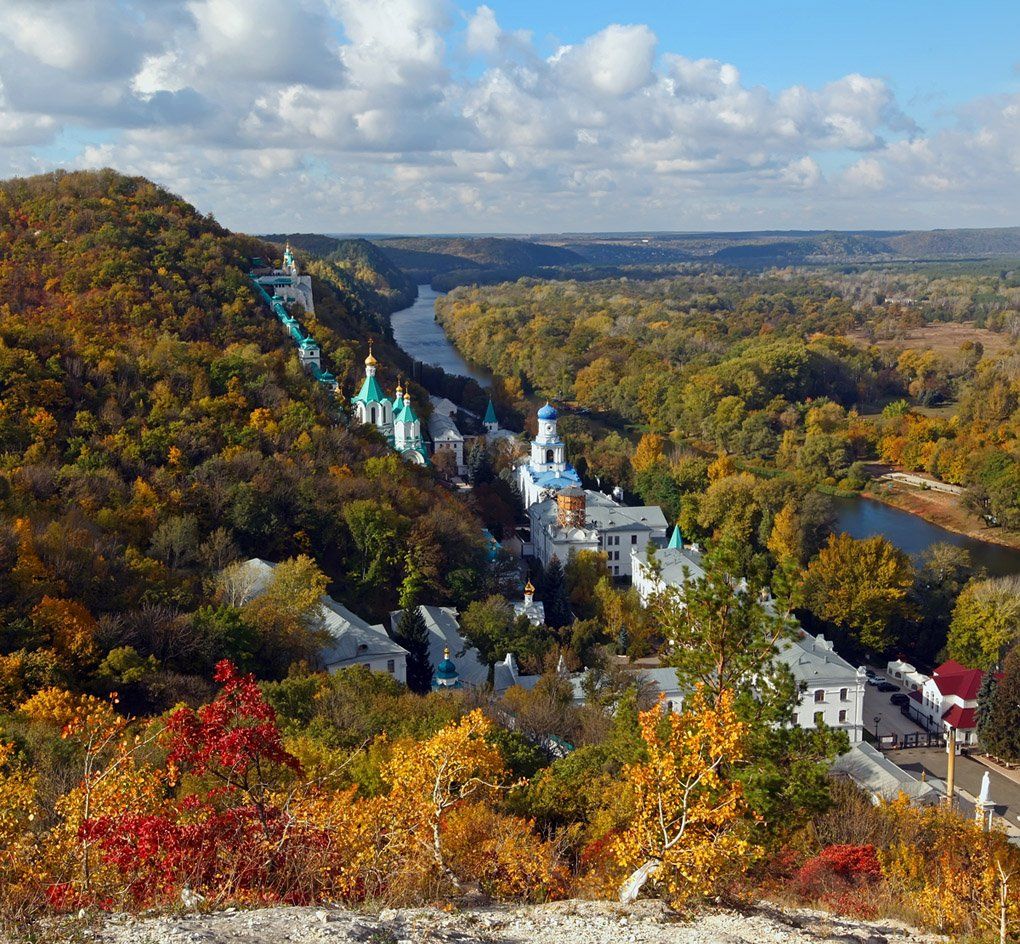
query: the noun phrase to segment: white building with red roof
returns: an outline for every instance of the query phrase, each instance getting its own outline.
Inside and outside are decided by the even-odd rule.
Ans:
[[[951,727],[957,731],[957,743],[972,744],[976,742],[976,720],[977,698],[984,673],[980,670],[967,668],[952,659],[941,664],[924,682],[920,688],[909,693],[909,715],[930,731],[946,735]]]

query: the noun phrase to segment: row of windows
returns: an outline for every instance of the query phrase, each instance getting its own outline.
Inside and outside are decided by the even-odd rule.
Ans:
[[[818,727],[823,723],[824,717],[824,712],[814,712],[814,726]],[[843,724],[848,722],[848,711],[844,709],[839,711],[838,716],[838,723]],[[794,714],[793,719],[793,724],[797,726],[799,719],[798,715]]]
[[[611,535],[604,538],[605,547],[614,546],[619,546],[621,542],[621,535]],[[630,537],[630,545],[636,545],[639,537],[635,534],[631,534]]]
[[[825,697],[826,693],[824,689],[819,689],[814,692],[814,703],[822,703],[826,701]],[[839,701],[848,701],[848,688],[842,688],[839,692]]]

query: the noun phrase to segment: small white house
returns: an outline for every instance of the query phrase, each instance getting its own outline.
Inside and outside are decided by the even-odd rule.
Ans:
[[[432,441],[434,455],[445,451],[452,454],[456,463],[457,474],[463,475],[466,471],[465,456],[465,438],[457,426],[453,416],[436,405],[437,398],[432,398],[434,406],[433,412],[428,421],[429,434]],[[445,403],[451,403],[445,399]]]
[[[862,741],[864,726],[864,696],[866,688],[866,675],[863,667],[856,668],[836,653],[832,644],[821,635],[813,636],[801,630],[799,637],[780,651],[779,660],[787,665],[802,691],[794,718],[794,724],[807,729],[818,727],[822,721],[826,726],[847,731],[851,745]]]
[[[898,681],[909,691],[921,689],[929,677],[920,672],[911,664],[901,660],[893,660],[887,663],[886,672],[889,677]]]
[[[631,566],[633,585],[638,592],[643,604],[647,606],[653,596],[664,591],[668,587],[681,585],[689,579],[697,580],[704,576],[701,551],[697,544],[688,544],[683,540],[679,526],[675,526],[667,546],[654,552],[654,561],[649,561],[647,549],[640,551],[636,545],[631,548]]]

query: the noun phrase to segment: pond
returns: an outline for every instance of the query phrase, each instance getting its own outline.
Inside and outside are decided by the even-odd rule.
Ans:
[[[435,319],[435,301],[442,293],[436,292],[429,284],[418,285],[418,296],[413,305],[390,315],[395,343],[415,360],[441,368],[449,374],[465,376],[474,379],[484,388],[491,384],[493,375],[484,368],[470,363],[463,358],[447,336],[444,329]]]
[[[994,576],[1020,573],[1020,551],[951,532],[908,512],[865,497],[833,498],[837,513],[836,532],[843,531],[858,539],[880,534],[909,554],[916,557],[932,544],[941,542],[954,544],[969,551],[972,562]]]

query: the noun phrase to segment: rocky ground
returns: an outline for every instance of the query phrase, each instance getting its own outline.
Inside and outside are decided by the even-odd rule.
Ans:
[[[536,906],[492,907],[447,911],[436,909],[390,909],[375,913],[319,908],[271,908],[253,911],[228,910],[214,914],[151,918],[114,917],[87,938],[107,944],[326,944],[330,942],[359,942],[363,944],[746,944],[934,944],[945,939],[923,934],[894,922],[859,922],[813,912],[762,908],[745,914],[716,909],[684,921],[659,902],[641,901],[627,907],[606,902],[568,901]]]

